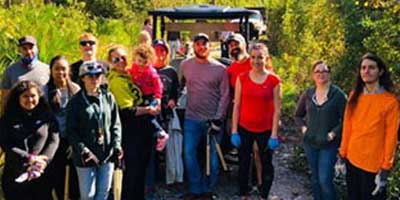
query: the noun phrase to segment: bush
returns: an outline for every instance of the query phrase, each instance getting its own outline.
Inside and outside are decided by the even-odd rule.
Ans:
[[[13,6],[8,9],[0,8],[0,30],[2,33],[0,36],[0,72],[2,72],[6,66],[18,59],[17,40],[20,37],[27,34],[35,36],[38,41],[40,53],[39,55],[41,60],[48,63],[52,57],[58,54],[62,54],[68,57],[71,62],[80,59],[78,40],[79,35],[85,32],[91,32],[99,38],[99,51],[98,49],[99,58],[105,58],[106,51],[108,44],[113,43],[123,44],[129,46],[136,42],[136,33],[140,30],[141,23],[137,23],[131,18],[119,19],[91,18],[78,8],[57,6],[51,4],[47,5],[33,5]]]

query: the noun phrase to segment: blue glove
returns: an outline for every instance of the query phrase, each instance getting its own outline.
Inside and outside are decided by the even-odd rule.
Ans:
[[[241,142],[240,135],[236,132],[237,133],[232,133],[231,136],[231,142],[234,147],[239,148],[241,144]]]
[[[270,137],[268,141],[268,147],[272,150],[274,150],[279,147],[279,142],[278,138],[274,138]]]

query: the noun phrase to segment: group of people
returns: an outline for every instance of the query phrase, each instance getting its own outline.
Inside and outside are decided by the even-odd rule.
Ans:
[[[174,67],[169,65],[171,50],[165,40],[156,40],[135,46],[130,60],[126,47],[114,44],[108,49],[107,62],[96,59],[98,41],[94,35],[86,33],[80,36],[79,41],[82,59],[70,65],[66,57],[60,55],[53,58],[49,66],[38,59],[39,50],[35,37],[25,36],[17,41],[22,58],[6,69],[1,83],[2,105],[0,121],[0,146],[6,154],[2,185],[6,199],[52,199],[53,188],[59,200],[64,198],[65,167],[73,163],[68,174],[70,199],[107,199],[111,190],[113,173],[116,168],[123,169],[122,199],[145,199],[145,191],[154,186],[154,152],[166,150],[166,180],[168,184],[183,183],[185,173],[187,192],[183,199],[215,199],[214,191],[220,166],[217,150],[225,131],[229,130],[230,143],[239,150],[239,161],[238,186],[240,199],[249,199],[249,171],[251,161],[254,157],[261,199],[267,199],[274,179],[273,151],[280,146],[279,130],[281,99],[281,79],[274,73],[270,56],[266,44],[256,43],[247,48],[246,40],[236,32],[227,38],[229,56],[233,61],[228,68],[210,56],[210,37],[202,32],[193,37],[193,55],[180,63],[180,78]],[[318,61],[311,67],[315,85],[304,92],[300,97],[294,118],[304,137],[303,144],[312,174],[312,189],[314,199],[337,199],[333,182],[335,164],[338,159],[347,169],[346,180],[350,199],[385,199],[385,183],[394,160],[399,122],[399,104],[393,93],[393,84],[386,66],[378,56],[366,53],[359,63],[356,85],[348,100],[344,92],[330,81],[331,68],[323,61]],[[183,123],[179,123],[175,109],[183,87],[186,92],[187,102]],[[200,158],[206,137],[210,154],[205,163]]]

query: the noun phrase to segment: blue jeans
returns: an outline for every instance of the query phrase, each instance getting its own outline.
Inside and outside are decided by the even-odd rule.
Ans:
[[[81,200],[106,200],[110,191],[113,174],[114,168],[114,164],[109,162],[96,167],[76,167],[78,176],[79,186],[81,196]]]
[[[197,157],[198,154],[203,155],[207,152],[197,152],[199,144],[201,140],[206,138],[207,130],[208,126],[206,121],[200,121],[186,118],[184,124],[184,131],[185,131],[183,139],[184,143],[184,159],[186,172],[185,173],[187,177],[188,181],[189,192],[195,194],[201,194],[209,192],[213,192],[212,191],[217,181],[218,170],[219,166],[218,159],[214,142],[213,137],[210,137],[210,175],[208,178],[205,173],[205,170],[200,170],[206,168],[205,166],[200,168],[199,163]],[[217,141],[220,142],[222,136],[222,132],[215,136]]]
[[[303,141],[304,150],[307,158],[309,162],[309,166],[311,170],[311,177],[313,196],[314,200],[336,200],[336,193],[333,181],[334,175],[334,166],[337,160],[337,156],[338,150],[335,146],[330,146],[323,148],[315,148]]]

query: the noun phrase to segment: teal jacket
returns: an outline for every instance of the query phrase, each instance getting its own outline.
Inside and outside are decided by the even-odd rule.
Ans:
[[[81,167],[89,166],[83,162],[81,156],[83,149],[86,147],[95,154],[102,164],[103,163],[110,162],[115,149],[121,149],[121,125],[117,105],[112,94],[105,89],[101,89],[101,93],[98,97],[90,96],[86,96],[88,101],[92,106],[87,105],[83,95],[86,95],[86,91],[82,89],[72,97],[67,106],[67,123],[66,130],[67,138],[72,146],[73,148],[73,160],[75,165]],[[102,115],[104,126],[104,145],[97,144],[97,135],[99,128],[98,121],[96,117],[94,109],[99,110],[99,101],[102,101],[104,111]]]
[[[314,103],[312,99],[315,93],[315,87],[310,88],[303,93],[300,98],[297,107],[294,117],[296,125],[300,127],[304,126],[308,127],[304,137],[304,142],[305,142],[316,148],[321,148],[326,147],[332,145],[338,148],[340,143],[342,130],[342,124],[344,113],[345,108],[347,100],[345,93],[337,86],[332,84],[327,95],[328,99],[324,104],[318,106]],[[335,140],[328,142],[327,138],[328,133],[332,131],[336,134]]]

